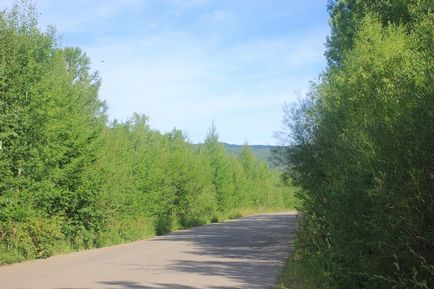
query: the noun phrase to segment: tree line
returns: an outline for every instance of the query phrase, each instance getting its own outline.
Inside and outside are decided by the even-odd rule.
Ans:
[[[329,2],[331,34],[326,43],[328,65],[319,82],[313,84],[306,98],[285,108],[284,120],[287,130],[280,135],[286,147],[274,152],[287,174],[300,189],[297,196],[301,199],[295,252],[290,262],[293,288],[434,288],[434,57],[434,2],[427,0],[402,0],[398,1],[378,0],[338,0]]]
[[[175,130],[169,133],[162,133],[149,127],[147,117],[136,113],[127,121],[108,121],[105,105],[97,96],[101,81],[98,74],[90,71],[90,59],[78,48],[62,47],[54,28],[42,31],[38,28],[35,9],[28,5],[16,6],[10,10],[0,12],[0,264],[50,256],[55,253],[85,248],[98,247],[137,239],[178,229],[238,216],[244,209],[259,210],[291,206],[291,190],[281,183],[279,172],[270,170],[265,163],[258,162],[248,145],[244,147],[239,157],[227,154],[219,140],[215,127],[211,128],[203,144],[193,146],[181,131]]]

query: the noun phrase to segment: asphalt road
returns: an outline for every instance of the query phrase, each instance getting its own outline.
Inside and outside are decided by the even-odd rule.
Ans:
[[[295,225],[295,215],[290,213],[280,213],[276,214],[260,214],[223,223],[202,226],[142,241],[110,247],[57,256],[45,259],[0,267],[0,289],[32,288],[45,289],[89,289],[94,288],[117,289],[158,289],[162,288],[183,289],[201,288],[199,289],[258,288],[272,288],[277,279],[283,264],[291,248],[291,241]]]

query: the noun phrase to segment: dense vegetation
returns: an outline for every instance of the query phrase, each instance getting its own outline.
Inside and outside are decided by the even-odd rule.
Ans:
[[[434,2],[430,0],[342,0],[329,2],[332,32],[327,44],[328,66],[319,83],[314,84],[308,97],[294,106],[285,108],[285,121],[288,131],[282,133],[282,140],[288,146],[276,153],[295,183],[301,188],[299,194],[301,201],[295,252],[288,268],[290,288],[434,288],[434,57]]]
[[[213,126],[203,145],[191,145],[180,130],[163,134],[149,127],[145,116],[135,115],[125,122],[108,122],[104,104],[98,98],[100,79],[97,73],[90,73],[90,60],[79,48],[61,47],[52,28],[43,33],[38,29],[34,9],[27,7],[14,7],[10,12],[0,12],[0,264],[34,258],[45,257],[55,253],[84,248],[97,247],[122,242],[234,216],[247,209],[258,210],[287,207],[291,200],[290,190],[281,185],[279,173],[270,170],[265,163],[258,162],[249,147],[245,146],[237,158],[226,153]]]
[[[263,145],[249,145],[254,155],[258,161],[262,161],[268,163],[270,167],[274,167],[275,166],[275,162],[273,161],[272,154],[271,152],[274,147],[275,146]],[[242,150],[244,146],[243,145],[239,145],[229,144],[223,143],[226,150],[227,151],[232,154],[238,156],[240,155]]]

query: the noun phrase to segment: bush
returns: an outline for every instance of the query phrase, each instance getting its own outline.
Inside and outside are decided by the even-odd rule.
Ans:
[[[332,40],[333,58],[321,82],[313,86],[309,98],[286,110],[285,119],[292,143],[278,152],[288,173],[299,187],[300,213],[293,264],[302,277],[309,277],[308,288],[434,288],[434,232],[431,221],[434,217],[434,179],[432,175],[434,168],[434,131],[433,66],[432,61],[433,49],[434,16],[424,1],[388,3],[352,0],[332,2]],[[347,15],[350,22],[355,21],[354,26],[335,27],[348,24],[341,15]],[[393,9],[395,23],[390,22],[388,8]],[[410,19],[400,18],[401,13],[409,15]],[[380,14],[371,13],[370,7]],[[377,11],[379,6],[385,9]]]
[[[64,236],[60,231],[60,219],[49,219],[37,217],[34,217],[25,222],[18,223],[0,224],[0,230],[1,234],[0,239],[1,248],[0,263],[8,263],[12,261],[23,260],[33,258],[45,258],[54,254],[56,245]]]

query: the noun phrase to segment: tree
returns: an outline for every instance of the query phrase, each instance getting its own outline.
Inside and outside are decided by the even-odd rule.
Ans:
[[[127,120],[108,123],[105,105],[98,97],[100,79],[97,72],[91,72],[89,59],[81,49],[61,46],[53,29],[43,32],[38,28],[35,9],[25,4],[15,6],[11,11],[0,11],[0,264],[35,258],[43,258],[62,251],[102,246],[140,239],[153,235],[238,215],[240,210],[252,207],[253,191],[247,190],[246,175],[238,158],[228,155],[220,142],[214,125],[204,145],[192,145],[179,129],[163,134],[149,126],[147,116],[135,114]],[[258,166],[250,152],[245,163],[253,170],[249,174],[252,185],[256,175],[260,176],[260,184],[270,184],[268,168]],[[279,191],[267,186],[263,198]]]
[[[309,99],[296,105],[294,109],[286,111],[287,125],[292,135],[288,146],[279,156],[291,177],[301,189],[299,195],[302,201],[295,255],[302,272],[310,276],[308,286],[315,288],[429,288],[434,286],[433,258],[434,236],[431,221],[434,215],[433,180],[430,176],[433,169],[433,113],[433,67],[432,63],[433,15],[426,1],[379,1],[339,1],[331,3],[332,34],[328,44],[329,66],[320,83],[314,86]]]
[[[327,41],[327,47],[326,56],[328,60],[330,68],[340,64],[346,53],[352,49],[356,33],[363,22],[365,17],[369,14],[375,15],[383,26],[406,24],[408,31],[412,31],[422,17],[429,11],[433,9],[432,1],[426,0],[419,1],[399,0],[389,1],[391,0],[347,0],[343,1],[337,0],[329,0],[328,9],[330,15],[331,35]]]
[[[225,153],[224,146],[218,142],[218,134],[215,125],[213,124],[205,140],[204,145],[204,153],[208,156],[213,178],[213,184],[215,188],[217,204],[217,207],[220,212],[224,212],[229,210],[233,204],[232,199],[234,192],[234,186],[232,181],[229,162]]]

